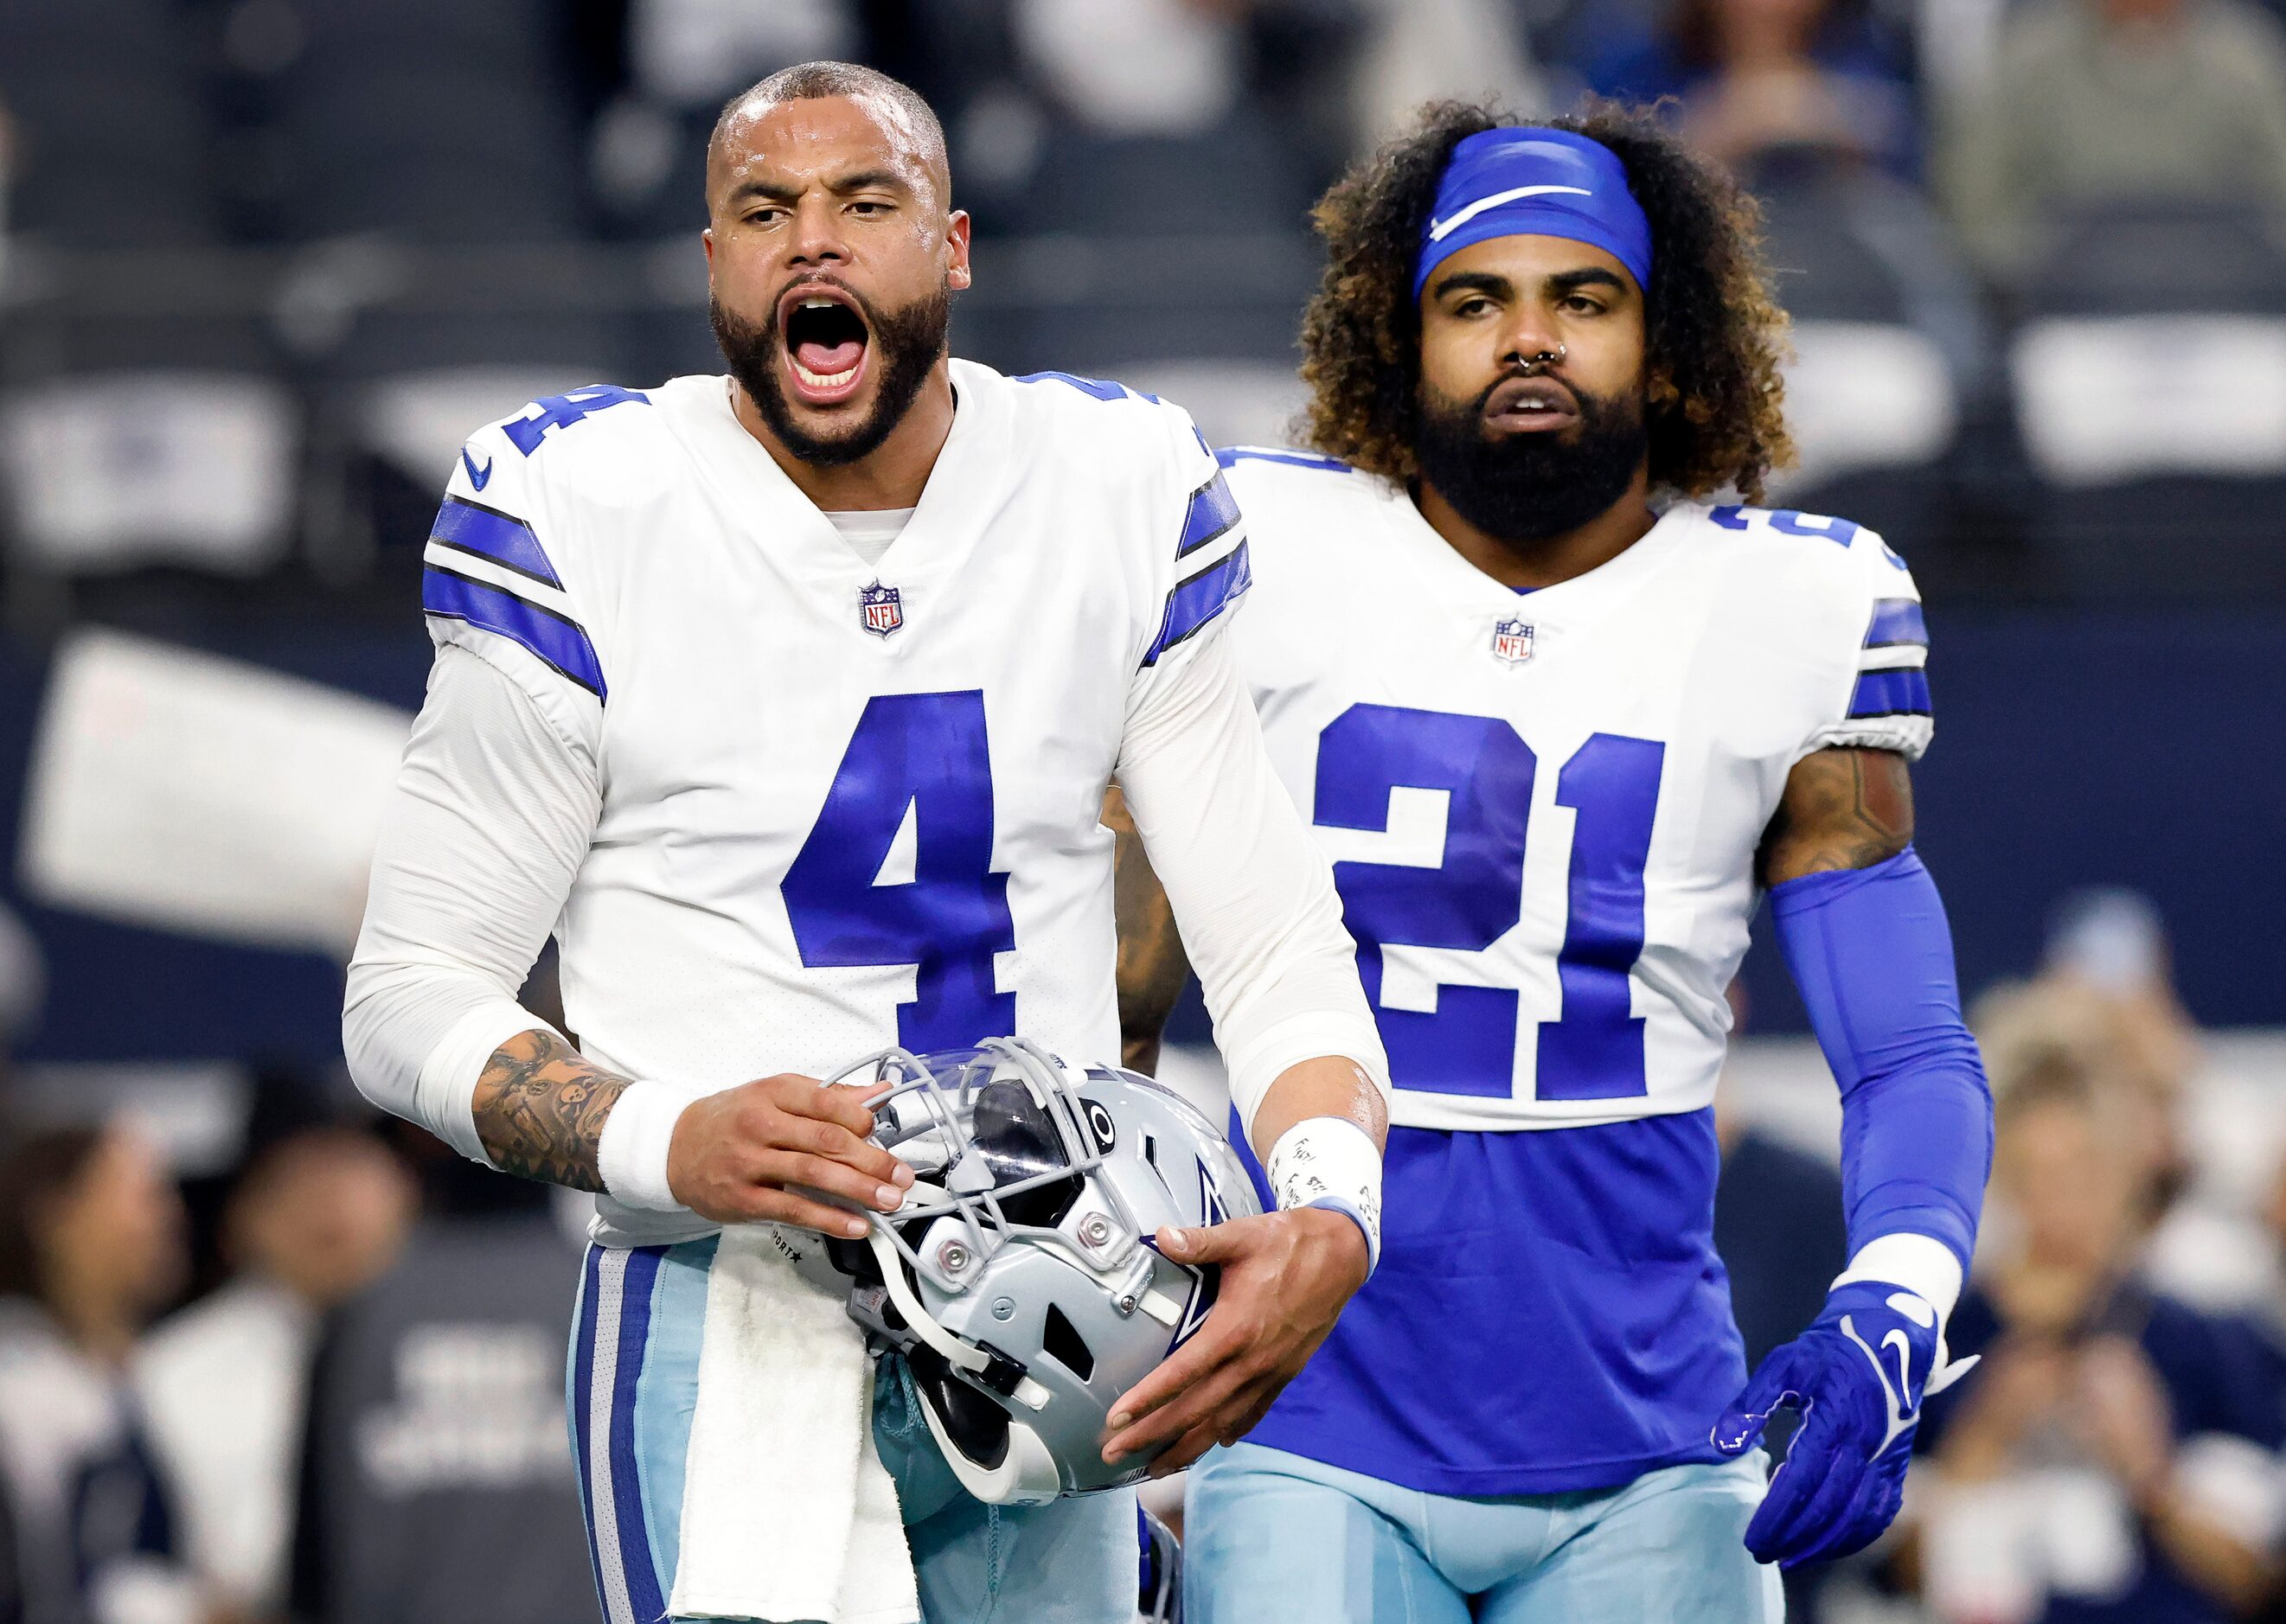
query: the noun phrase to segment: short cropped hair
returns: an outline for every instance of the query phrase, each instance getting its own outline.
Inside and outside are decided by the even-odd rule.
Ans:
[[[1780,368],[1786,323],[1761,258],[1758,206],[1728,177],[1688,153],[1646,110],[1601,103],[1582,115],[1522,121],[1486,105],[1440,101],[1423,107],[1416,127],[1362,161],[1320,200],[1312,219],[1328,250],[1328,264],[1304,319],[1302,375],[1312,393],[1305,417],[1309,445],[1369,472],[1405,481],[1418,474],[1413,448],[1419,409],[1421,319],[1412,290],[1416,256],[1452,150],[1470,134],[1518,123],[1571,130],[1602,143],[1619,157],[1652,229],[1653,266],[1645,297],[1649,478],[1652,486],[1697,498],[1727,487],[1759,501],[1767,473],[1793,461],[1793,448],[1785,424]]]
[[[945,182],[950,207],[950,170],[947,142],[941,122],[925,99],[903,82],[868,66],[833,60],[821,60],[789,67],[765,78],[726,101],[713,127],[708,147],[710,161],[719,150],[731,123],[740,114],[796,100],[844,98],[883,101],[894,107],[905,123],[926,167]]]

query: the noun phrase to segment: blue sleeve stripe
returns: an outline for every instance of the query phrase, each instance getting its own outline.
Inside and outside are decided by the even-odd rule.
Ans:
[[[428,615],[457,619],[501,635],[524,648],[571,681],[603,698],[606,688],[594,646],[578,623],[491,585],[432,564],[424,571],[422,604]]]
[[[1869,649],[1909,645],[1926,647],[1928,642],[1922,605],[1918,600],[1907,598],[1888,598],[1876,601],[1863,647]]]
[[[1160,632],[1141,662],[1147,668],[1170,650],[1199,632],[1243,594],[1252,583],[1247,545],[1243,540],[1227,556],[1179,583],[1170,593]]]
[[[1223,469],[1229,469],[1241,461],[1260,461],[1329,471],[1352,472],[1349,465],[1333,457],[1297,449],[1248,446],[1231,446],[1215,452],[1216,460]]]
[[[510,515],[463,498],[448,496],[438,512],[430,540],[445,547],[483,558],[530,579],[560,589],[563,586],[533,532],[524,522]]]
[[[1239,521],[1241,512],[1220,471],[1191,495],[1176,556],[1184,557],[1227,533]]]
[[[1016,377],[1013,381],[1021,382],[1057,382],[1068,385],[1097,399],[1108,402],[1130,398],[1138,398],[1155,404],[1163,404],[1157,396],[1129,387],[1115,381],[1093,379],[1059,371],[1050,370]]]
[[[1897,714],[1925,715],[1931,714],[1931,697],[1926,673],[1916,667],[1862,673],[1856,684],[1849,713],[1851,720]]]

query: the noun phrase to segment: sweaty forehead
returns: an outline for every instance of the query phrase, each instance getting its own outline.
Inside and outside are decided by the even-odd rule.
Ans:
[[[859,95],[746,102],[725,116],[709,146],[708,187],[710,194],[732,179],[766,177],[786,181],[864,169],[887,169],[902,175],[916,191],[943,198],[950,187],[942,149],[888,97]]]

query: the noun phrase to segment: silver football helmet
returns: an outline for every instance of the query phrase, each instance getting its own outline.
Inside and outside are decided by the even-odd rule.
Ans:
[[[1143,1477],[1150,1455],[1103,1462],[1099,1441],[1113,1402],[1199,1328],[1214,1299],[1217,1271],[1168,1260],[1144,1241],[1163,1224],[1191,1228],[1260,1211],[1252,1186],[1223,1135],[1182,1098],[1138,1074],[1107,1066],[1076,1067],[1021,1039],[924,1055],[893,1048],[847,1068],[830,1083],[873,1082],[874,1140],[911,1165],[917,1178],[897,1213],[869,1213],[869,1237],[803,1247],[801,1266],[813,1281],[849,1293],[849,1312],[876,1343],[908,1358],[926,1423],[962,1485],[988,1503],[1036,1502],[1126,1485]]]

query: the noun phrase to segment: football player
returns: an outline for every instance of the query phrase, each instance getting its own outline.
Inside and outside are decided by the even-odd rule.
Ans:
[[[1324,861],[1277,781],[1222,634],[1249,578],[1248,548],[1219,469],[1181,411],[1119,387],[1054,374],[1021,382],[946,356],[948,305],[970,280],[968,217],[952,207],[942,130],[910,90],[872,71],[830,62],[785,70],[730,103],[710,146],[706,253],[726,376],[687,376],[644,391],[596,385],[538,402],[468,440],[429,545],[423,600],[437,658],[381,844],[346,1000],[346,1049],[367,1094],[494,1168],[599,1194],[572,1364],[573,1418],[601,1591],[611,1624],[670,1614],[700,1334],[719,1226],[767,1220],[855,1238],[867,1230],[849,1206],[896,1210],[912,1172],[875,1144],[860,1098],[813,1079],[884,1045],[933,1051],[1017,1032],[1074,1059],[1108,1058],[1116,1041],[1112,837],[1098,813],[1115,771],[1192,944],[1249,1126],[1266,1157],[1337,1171],[1280,1212],[1157,1238],[1170,1257],[1222,1266],[1220,1298],[1201,1330],[1115,1410],[1107,1460],[1157,1448],[1170,1470],[1234,1431],[1297,1368],[1370,1269],[1386,1067]],[[985,1507],[877,1428],[902,1495],[925,1617],[1125,1621],[1135,1604],[1132,1493],[1010,1509]],[[520,1008],[515,994],[552,932],[571,1035]],[[887,1360],[875,1391],[895,1407]]]
[[[1970,1252],[1990,1153],[1990,1095],[1959,1008],[1948,925],[1914,848],[1910,767],[1931,737],[1923,612],[1905,564],[1849,521],[1752,505],[1789,447],[1779,405],[1782,319],[1758,260],[1751,203],[1643,117],[1612,110],[1531,126],[1445,104],[1336,186],[1316,214],[1331,260],[1304,328],[1310,448],[1222,453],[1251,533],[1257,581],[1233,639],[1283,779],[1330,857],[1395,1083],[1383,1266],[1258,1429],[1190,1474],[1186,1580],[1193,1624],[1292,1619],[1737,1624],[1779,1616],[1779,1565],[1829,1559],[1870,1541],[1894,1516],[1920,1399],[1944,1370],[1943,1329]],[[1851,1260],[1816,1321],[1747,1379],[1711,1231],[1718,1155],[1711,1108],[1730,1019],[1724,995],[1763,903],[1841,1088]],[[1135,1059],[1147,1058],[1179,973],[1180,942],[1135,871],[1122,978]],[[1807,1418],[1768,1491],[1757,1437],[1781,1403]]]

